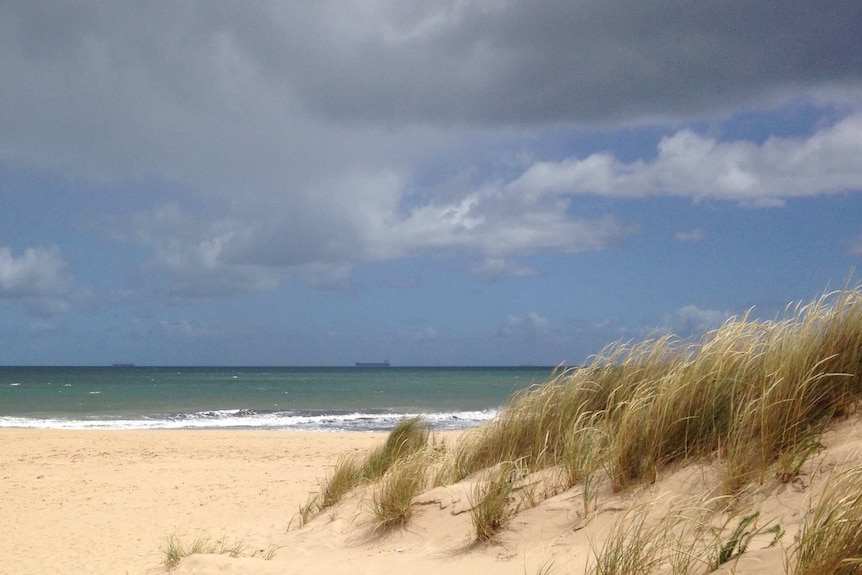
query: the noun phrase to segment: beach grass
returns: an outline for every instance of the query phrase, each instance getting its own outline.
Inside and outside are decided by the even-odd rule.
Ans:
[[[853,575],[862,573],[862,466],[855,466],[836,476],[830,482],[816,506],[810,511],[798,537],[792,571],[793,575],[811,575],[827,573],[841,575]]]
[[[617,520],[600,549],[591,544],[593,555],[588,562],[585,571],[586,575],[650,575],[662,561],[661,551],[664,547],[664,534],[660,526],[650,526],[646,520],[648,513],[643,509],[633,508]]]
[[[785,533],[783,527],[777,523],[760,525],[761,512],[735,509],[733,496],[712,497],[707,493],[688,500],[678,497],[663,508],[658,505],[661,498],[640,503],[623,511],[615,521],[600,547],[590,540],[590,550],[585,571],[588,575],[643,575],[656,572],[669,572],[675,575],[700,575],[717,571],[727,564],[734,564],[747,552],[755,537],[768,538],[764,548],[776,546]]]
[[[237,540],[232,543],[228,543],[223,539],[213,541],[211,537],[205,534],[198,534],[190,544],[186,544],[175,534],[170,534],[165,540],[160,548],[163,558],[162,562],[165,568],[169,571],[177,567],[184,557],[197,554],[223,554],[234,558],[242,556],[247,551],[243,540]]]
[[[337,462],[331,474],[320,483],[320,489],[317,493],[311,494],[305,503],[300,506],[298,514],[300,527],[322,511],[336,505],[348,494],[361,485],[383,480],[384,484],[375,491],[375,497],[380,498],[380,513],[385,515],[384,506],[391,512],[390,505],[398,495],[404,495],[403,490],[407,488],[416,489],[424,484],[424,469],[417,465],[401,466],[387,478],[387,472],[397,465],[429,449],[430,427],[427,421],[420,416],[400,420],[389,433],[385,442],[376,448],[362,460],[343,458]],[[383,522],[390,526],[395,525],[398,521],[393,520]],[[411,470],[417,477],[406,477]],[[378,509],[377,504],[373,504],[371,509]]]
[[[559,372],[548,382],[514,396],[505,410],[486,426],[469,431],[455,448],[452,478],[456,480],[504,461],[522,460],[532,469],[562,465],[571,484],[599,468],[609,469],[615,490],[654,481],[659,470],[673,463],[718,455],[725,461],[725,489],[731,494],[751,482],[763,482],[770,468],[779,461],[778,477],[790,478],[816,450],[818,438],[830,420],[853,411],[862,393],[862,294],[858,288],[827,294],[810,304],[790,307],[782,319],[756,322],[745,316],[729,319],[725,324],[693,341],[668,335],[634,344],[614,343],[585,367]]]
[[[487,471],[482,479],[475,484],[470,500],[471,508],[470,512],[475,540],[481,542],[488,541],[504,528],[514,514],[512,498],[517,479],[517,464],[510,462],[504,462]]]
[[[390,432],[384,444],[375,449],[367,456],[362,465],[361,478],[372,481],[382,477],[396,463],[424,449],[428,446],[430,434],[430,427],[427,421],[420,416],[400,420]]]
[[[176,567],[187,554],[187,553],[183,544],[179,538],[172,534],[166,537],[165,541],[160,548],[163,555],[163,564],[167,570],[171,570]]]
[[[596,486],[606,478],[615,492],[654,483],[665,470],[705,461],[719,464],[722,496],[734,500],[746,487],[771,481],[792,482],[821,447],[820,438],[833,420],[855,412],[862,394],[862,291],[858,286],[825,294],[811,303],[788,306],[782,316],[769,321],[753,320],[749,314],[731,318],[715,330],[685,340],[668,333],[636,343],[614,343],[582,367],[557,370],[547,382],[517,393],[489,424],[466,430],[454,444],[433,449],[437,455],[422,465],[410,465],[418,453],[430,451],[428,423],[418,418],[401,421],[381,445],[360,462],[339,464],[322,491],[333,504],[358,484],[380,482],[372,491],[372,509],[381,527],[403,525],[411,517],[410,500],[424,485],[448,485],[467,480],[474,484],[470,500],[474,538],[480,542],[493,538],[520,509],[536,504],[539,497],[581,485],[585,519],[596,505]],[[680,566],[674,573],[715,568],[743,553],[752,535],[761,534],[755,514],[736,516],[712,512],[691,523],[678,514],[668,533],[683,532],[679,542],[662,539],[665,551],[646,543],[647,527],[635,520],[621,527],[597,553],[596,572],[638,573],[635,563],[651,564],[655,555]],[[838,542],[846,520],[834,511],[812,517],[817,532],[828,533],[831,521]],[[557,485],[528,491],[519,482],[529,475],[556,469]],[[811,563],[804,550],[821,544],[813,526],[799,542],[799,566]],[[861,552],[836,551],[845,567]],[[847,487],[841,482],[842,495],[836,501],[847,503]],[[852,548],[852,544],[828,541],[838,549]],[[521,488],[526,494],[520,504],[514,494]],[[818,570],[797,567],[798,573],[814,573]],[[736,526],[726,523],[735,516]]]
[[[351,458],[343,458],[338,461],[332,473],[322,485],[320,495],[320,509],[325,509],[333,506],[339,502],[344,496],[357,486],[362,479],[362,470],[360,464],[355,460]]]
[[[428,462],[428,452],[418,451],[409,457],[400,459],[391,465],[383,476],[377,483],[373,491],[370,506],[377,523],[376,530],[383,532],[405,525],[412,515],[412,500],[428,483],[426,472]]]

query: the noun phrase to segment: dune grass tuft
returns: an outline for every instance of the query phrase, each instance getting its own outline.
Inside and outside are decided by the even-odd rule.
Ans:
[[[389,434],[385,443],[371,452],[362,465],[361,474],[363,478],[372,481],[382,477],[392,465],[427,447],[430,434],[430,428],[428,422],[423,417],[418,416],[400,420]]]
[[[412,456],[398,461],[391,466],[377,484],[372,494],[371,504],[371,510],[377,521],[376,530],[383,532],[403,526],[412,516],[412,500],[427,484],[426,470],[428,459],[425,453],[418,452]]]
[[[490,540],[495,535],[504,528],[514,514],[512,497],[518,478],[518,466],[511,462],[505,462],[486,472],[482,480],[476,483],[470,500],[471,506],[470,511],[475,540],[481,542]]]
[[[601,549],[592,548],[594,563],[588,562],[586,575],[649,575],[662,563],[663,535],[660,527],[650,527],[646,521],[647,513],[644,508],[635,508],[622,516],[615,524]]]
[[[818,574],[854,575],[862,573],[862,465],[851,468],[837,476],[829,483],[816,507],[810,512],[798,537],[795,558],[794,575],[813,575]]]
[[[242,538],[229,545],[223,538],[213,542],[209,536],[202,534],[198,534],[190,545],[185,545],[177,535],[171,533],[165,540],[160,549],[164,557],[163,564],[168,571],[177,567],[182,559],[190,555],[201,554],[221,554],[228,555],[233,558],[239,557],[245,553],[246,547]]]
[[[311,495],[299,509],[299,527],[303,526],[313,517],[322,511],[339,503],[343,497],[365,482],[374,482],[382,479],[392,467],[429,448],[430,426],[424,418],[418,416],[400,420],[390,432],[384,444],[376,448],[362,461],[349,458],[341,458],[336,464],[331,474],[320,483],[320,492]],[[407,482],[407,478],[403,478],[402,483]],[[401,469],[400,474],[407,473]]]
[[[185,549],[181,541],[176,535],[173,534],[166,537],[165,541],[160,548],[160,550],[164,556],[163,560],[163,564],[167,570],[171,570],[176,567],[187,554]]]
[[[332,473],[321,486],[320,497],[320,508],[325,509],[331,507],[339,502],[341,498],[357,486],[362,479],[362,471],[360,466],[354,459],[344,458],[338,461]]]

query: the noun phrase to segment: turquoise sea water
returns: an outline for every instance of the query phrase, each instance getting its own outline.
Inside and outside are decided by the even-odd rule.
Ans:
[[[386,430],[404,416],[422,414],[438,429],[461,429],[489,420],[513,392],[549,380],[551,367],[483,368],[364,368],[342,367],[321,368],[179,367],[0,367],[0,427],[138,429],[171,428],[227,428],[324,430]]]

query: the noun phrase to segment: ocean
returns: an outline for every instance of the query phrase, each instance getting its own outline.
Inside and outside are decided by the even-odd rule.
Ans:
[[[119,366],[115,367],[0,367],[0,427],[74,429],[274,429],[320,431],[386,431],[405,416],[423,415],[437,430],[464,429],[490,420],[514,392],[549,380],[553,367],[472,367],[468,368],[412,367],[361,368],[357,367],[165,367]]]

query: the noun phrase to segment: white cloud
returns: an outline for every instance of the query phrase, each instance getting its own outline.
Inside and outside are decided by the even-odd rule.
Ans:
[[[225,261],[223,254],[226,245],[237,233],[238,223],[228,220],[221,220],[207,224],[189,216],[177,204],[166,204],[152,211],[133,214],[130,218],[113,218],[113,233],[119,238],[137,243],[152,250],[153,257],[143,265],[143,272],[168,276],[174,284],[170,295],[180,299],[215,296],[240,292],[272,289],[278,284],[278,275],[272,270],[261,266]]]
[[[695,243],[703,241],[706,237],[706,234],[704,230],[700,228],[698,228],[688,231],[678,231],[675,235],[675,237],[678,241]]]
[[[350,277],[353,270],[353,266],[345,263],[311,263],[301,266],[299,269],[303,279],[308,285],[320,289],[332,291],[347,292],[354,291],[350,281]]]
[[[66,264],[56,247],[46,248],[28,248],[17,258],[9,247],[0,247],[0,299],[6,298],[20,300],[31,313],[41,316],[52,316],[70,310],[70,299],[77,297],[72,292],[72,279]],[[82,298],[87,294],[79,294]]]
[[[420,253],[447,253],[474,254],[497,267],[510,256],[530,254],[546,251],[573,253],[605,249],[634,232],[634,228],[627,226],[611,216],[590,220],[568,215],[568,200],[560,194],[546,193],[526,195],[497,184],[492,184],[477,190],[468,191],[462,197],[446,202],[435,201],[415,208],[403,219],[393,222],[380,241],[380,254],[390,257]]]
[[[509,315],[501,331],[504,336],[518,336],[532,338],[537,336],[541,336],[547,333],[549,323],[548,319],[536,312],[530,312],[523,315]]]
[[[421,284],[422,280],[421,276],[415,275],[399,277],[389,277],[381,279],[378,283],[379,286],[394,289],[403,290],[415,288]]]
[[[661,139],[654,160],[623,163],[607,153],[553,162],[539,160],[509,180],[492,180],[426,197],[410,198],[411,179],[401,171],[385,168],[331,174],[303,192],[280,194],[265,191],[235,200],[230,217],[191,217],[172,203],[134,218],[134,240],[154,250],[149,270],[168,274],[177,284],[177,294],[210,296],[249,290],[271,289],[292,271],[298,272],[315,285],[345,289],[347,275],[356,264],[423,255],[468,257],[473,260],[472,274],[481,279],[532,275],[537,272],[516,259],[538,253],[572,253],[601,250],[617,244],[638,230],[610,215],[588,220],[570,212],[572,198],[578,195],[642,198],[663,195],[731,201],[743,205],[781,205],[788,198],[862,190],[862,116],[859,112],[804,138],[770,138],[761,144],[745,141],[721,141],[685,130]],[[677,233],[679,241],[703,241],[706,232],[698,229]]]
[[[501,185],[491,185],[402,210],[397,207],[406,190],[397,177],[384,177],[354,181],[350,204],[343,205],[326,199],[321,204],[262,208],[259,217],[238,211],[229,217],[207,221],[192,216],[174,202],[149,211],[135,214],[130,218],[113,218],[114,237],[146,246],[153,254],[143,271],[167,276],[175,283],[174,295],[187,298],[215,296],[238,292],[272,289],[283,279],[292,275],[304,278],[311,286],[341,290],[349,289],[349,275],[356,264],[423,255],[466,257],[475,261],[470,272],[480,280],[536,275],[537,271],[515,260],[520,256],[549,252],[573,253],[600,250],[616,244],[637,230],[610,215],[591,220],[569,216],[567,199],[552,193],[524,196]]]
[[[58,248],[27,248],[20,257],[15,257],[11,249],[7,247],[0,247],[0,297],[15,298],[23,297],[36,298],[54,298],[63,296],[69,293],[71,285],[71,279],[68,273],[66,264],[60,256]]]
[[[662,320],[661,330],[683,337],[701,334],[716,328],[729,318],[731,313],[707,309],[701,309],[694,305],[687,305],[665,315]]]
[[[219,329],[213,328],[204,324],[187,320],[173,321],[163,320],[158,323],[158,330],[164,335],[170,337],[177,337],[187,339],[206,339],[211,338],[224,337],[225,333]]]
[[[775,206],[783,204],[787,199],[862,190],[862,113],[856,113],[806,138],[770,138],[761,145],[746,141],[723,142],[685,130],[660,140],[657,158],[651,161],[621,162],[609,154],[594,154],[584,159],[572,158],[557,162],[536,162],[510,185],[528,194],[589,194],[613,197],[683,196],[699,200],[710,199],[731,201],[743,205]]]
[[[41,334],[45,333],[49,333],[57,330],[57,323],[52,320],[42,318],[34,320],[29,327],[32,332]]]
[[[507,277],[530,277],[538,275],[538,271],[532,268],[504,258],[494,257],[488,257],[474,263],[471,270],[473,276],[483,281],[492,281],[496,279]]]
[[[437,341],[439,336],[438,330],[432,326],[428,325],[423,326],[413,326],[399,330],[398,335],[398,339],[403,342],[407,342],[411,344],[424,344]]]

